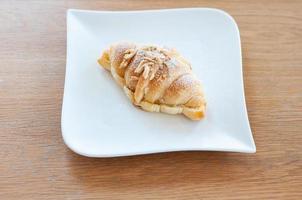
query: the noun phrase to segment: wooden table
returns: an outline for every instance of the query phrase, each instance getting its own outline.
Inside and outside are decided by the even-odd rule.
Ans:
[[[0,181],[0,199],[161,199],[302,199],[302,11],[302,1],[221,1],[162,1],[158,0],[146,1],[101,1],[57,0],[49,1],[27,0],[0,0],[0,7]],[[103,10],[121,10],[167,8],[171,7],[214,7],[222,9],[230,13],[238,23],[241,34],[243,54],[244,78],[249,116],[257,148],[257,154],[198,152],[189,152],[167,153],[119,158],[95,159],[79,156],[69,150],[64,144],[61,137],[60,119],[65,70],[66,30],[66,8],[73,8]]]

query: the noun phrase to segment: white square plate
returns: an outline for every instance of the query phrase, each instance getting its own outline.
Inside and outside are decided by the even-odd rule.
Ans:
[[[78,154],[93,157],[110,157],[172,151],[193,150],[228,151],[252,153],[256,150],[249,124],[245,102],[242,72],[240,37],[238,28],[232,17],[223,11],[215,9],[203,8],[117,12],[105,11],[68,10],[67,15],[67,59],[66,74],[62,115],[62,134],[66,145]],[[116,41],[130,41],[138,43],[158,44],[176,48],[191,62],[193,70],[203,83],[207,102],[206,118],[200,121],[191,121],[181,115],[169,115],[161,113],[151,113],[143,111],[133,106],[108,72],[100,68],[97,63],[97,59],[105,48]]]

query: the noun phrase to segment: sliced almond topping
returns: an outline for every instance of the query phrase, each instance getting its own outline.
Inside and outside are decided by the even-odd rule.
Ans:
[[[143,59],[139,64],[137,68],[136,68],[134,72],[137,73],[141,73],[143,70],[145,63],[145,62]]]
[[[125,55],[124,58],[125,59],[130,59],[136,54],[137,50],[132,49],[128,49],[130,50],[127,50]]]
[[[126,66],[129,64],[129,60],[136,54],[137,50],[133,49],[129,49],[127,50],[126,50],[122,61],[119,67],[122,68],[128,67]]]
[[[128,64],[127,60],[124,59],[120,65],[119,67],[121,68],[125,68]]]
[[[143,75],[144,79],[147,79],[149,75],[150,69],[150,68],[147,64],[144,69]]]
[[[149,80],[153,80],[155,76],[155,74],[156,73],[152,72]]]

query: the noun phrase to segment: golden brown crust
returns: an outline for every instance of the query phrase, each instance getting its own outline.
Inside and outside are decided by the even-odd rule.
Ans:
[[[200,81],[196,78],[192,72],[191,65],[175,50],[153,46],[140,46],[130,43],[119,43],[111,46],[109,50],[106,50],[98,61],[102,66],[110,71],[117,82],[123,87],[126,94],[134,104],[147,111],[154,112],[162,112],[172,114],[183,114],[193,120],[198,120],[204,117],[206,104],[203,93]]]

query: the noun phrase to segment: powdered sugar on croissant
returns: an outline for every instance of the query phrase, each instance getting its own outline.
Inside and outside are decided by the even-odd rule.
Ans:
[[[204,117],[206,104],[200,81],[196,77],[192,72],[191,66],[176,50],[164,48],[158,46],[148,45],[142,46],[131,43],[119,43],[113,45],[107,50],[104,51],[101,57],[98,61],[101,66],[110,71],[117,83],[122,87],[127,95],[134,105],[138,106],[147,111],[152,112],[162,112],[170,114],[183,114],[193,120],[198,120]]]

